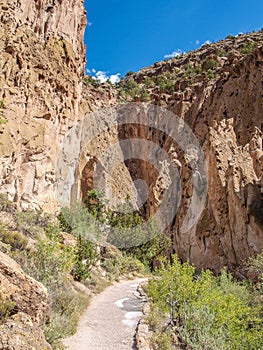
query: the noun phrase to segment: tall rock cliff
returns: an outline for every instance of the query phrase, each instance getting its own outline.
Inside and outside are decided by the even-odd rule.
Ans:
[[[208,193],[205,206],[197,222],[185,233],[181,229],[193,195],[192,171],[179,146],[175,146],[176,156],[181,165],[180,176],[182,185],[182,199],[174,221],[168,231],[174,241],[174,249],[183,260],[188,260],[200,268],[211,268],[218,272],[224,266],[234,269],[247,257],[261,251],[263,244],[263,156],[262,140],[263,122],[263,31],[256,33],[231,37],[218,43],[207,45],[196,51],[167,61],[158,63],[126,78],[125,85],[132,79],[138,84],[135,99],[139,100],[146,97],[144,91],[148,92],[149,101],[166,108],[181,118],[190,126],[203,148],[207,166],[207,185]],[[173,153],[171,142],[151,130],[144,135],[145,139],[152,137],[169,153]],[[151,200],[145,203],[149,214],[153,209],[151,203],[156,203],[160,192],[150,192]],[[146,167],[143,176],[152,182],[156,181],[156,175]],[[144,169],[137,164],[131,168],[131,173],[136,177],[134,173]]]
[[[89,109],[88,103],[81,103],[82,86],[85,62],[84,32],[86,24],[86,17],[82,0],[39,1],[13,0],[0,2],[0,96],[2,117],[9,121],[5,124],[0,126],[1,143],[0,148],[0,179],[1,192],[6,193],[23,208],[32,207],[40,207],[49,211],[56,208],[55,181],[55,168],[58,146],[67,130],[75,124]]]
[[[146,217],[153,216],[162,201],[163,188],[169,188],[170,178],[164,166],[160,174],[149,164],[147,147],[141,147],[142,160],[134,159],[126,160],[121,141],[132,137],[146,140],[152,140],[170,155],[177,167],[181,186],[181,201],[175,217],[167,231],[173,241],[173,248],[183,260],[189,260],[199,268],[209,267],[217,271],[225,264],[234,270],[244,258],[260,251],[263,245],[262,200],[263,178],[262,132],[263,88],[262,84],[263,62],[263,32],[240,36],[204,46],[198,50],[154,65],[128,77],[114,88],[106,84],[100,86],[87,82],[87,86],[83,86],[85,55],[83,37],[86,21],[82,0],[39,1],[0,1],[0,109],[1,117],[8,121],[0,126],[0,180],[1,192],[6,194],[22,208],[32,207],[52,211],[57,209],[56,181],[60,175],[60,194],[68,201],[83,197],[94,184],[94,167],[99,155],[111,145],[118,144],[119,153],[123,152],[121,165],[116,169],[113,190],[122,200],[132,191],[132,199],[140,197],[132,181],[143,179],[150,189],[142,211]],[[181,230],[194,190],[190,163],[180,147],[157,129],[136,124],[118,125],[118,118],[113,114],[106,115],[100,107],[113,106],[132,100],[160,106],[172,112],[184,121],[193,131],[204,151],[207,169],[207,195],[205,205],[195,225],[185,232]],[[81,138],[85,132],[99,126],[107,127],[105,132],[91,140],[90,148],[72,153],[72,148],[80,148]],[[58,174],[57,163],[61,146],[68,139],[68,147],[62,155],[63,165]],[[177,194],[171,193],[166,210],[172,211],[178,201]],[[98,110],[95,121],[88,118],[92,110]],[[108,170],[104,167],[100,171],[106,174]],[[84,130],[82,123],[85,118]]]

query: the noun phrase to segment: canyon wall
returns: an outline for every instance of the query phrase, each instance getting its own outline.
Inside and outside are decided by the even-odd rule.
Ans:
[[[58,148],[66,132],[91,109],[87,101],[82,102],[81,98],[85,64],[84,30],[86,25],[86,17],[82,0],[38,1],[20,1],[11,0],[0,2],[0,84],[1,116],[9,122],[0,125],[0,182],[1,192],[6,194],[22,208],[40,208],[50,211],[56,209],[57,205],[55,186],[55,171]]]
[[[182,187],[182,199],[174,221],[167,231],[173,239],[175,251],[182,260],[188,260],[199,268],[211,268],[217,272],[225,265],[234,271],[244,259],[261,251],[263,244],[263,158],[262,138],[263,124],[263,31],[257,33],[241,36],[205,46],[195,52],[191,52],[178,58],[156,64],[139,72],[128,78],[137,81],[141,86],[145,86],[146,78],[156,79],[159,74],[168,77],[175,75],[175,91],[171,93],[163,91],[159,86],[148,89],[151,101],[173,112],[189,125],[197,137],[204,151],[207,167],[207,195],[206,204],[194,226],[185,233],[182,229],[187,210],[191,204],[193,192],[192,173],[178,144],[175,149],[178,160],[182,166],[180,172]],[[158,144],[169,152],[171,145],[168,138],[164,139],[154,133]],[[212,62],[214,66],[212,72],[207,73],[206,65]],[[155,203],[156,194],[152,193],[151,203]],[[144,136],[148,140],[152,131]],[[156,175],[152,172],[152,180],[155,181]],[[149,171],[144,177],[149,179]],[[136,166],[131,169],[132,174]],[[247,47],[252,48],[246,52]]]
[[[259,32],[228,39],[202,47],[198,50],[144,69],[127,77],[117,86],[84,84],[85,49],[83,44],[86,21],[83,0],[40,1],[0,1],[0,84],[1,118],[8,122],[0,124],[0,181],[1,193],[5,193],[21,208],[36,208],[51,212],[58,210],[58,194],[63,203],[67,204],[86,195],[88,190],[94,186],[94,168],[100,154],[111,145],[117,144],[121,162],[115,172],[109,199],[112,192],[123,201],[128,195],[136,208],[136,200],[141,196],[132,181],[143,179],[149,188],[149,195],[142,208],[142,214],[148,217],[154,215],[160,205],[164,188],[169,190],[170,179],[164,166],[160,174],[149,163],[149,151],[146,145],[141,148],[141,159],[126,159],[121,141],[131,138],[139,138],[147,141],[151,140],[170,155],[177,168],[181,185],[181,193],[171,192],[166,210],[172,211],[179,202],[177,195],[182,197],[175,217],[166,230],[173,240],[173,249],[184,260],[189,260],[199,268],[210,267],[217,272],[225,265],[232,269],[236,268],[244,258],[260,251],[263,245],[262,210],[262,161],[263,89],[262,85],[263,67],[263,32]],[[193,170],[182,149],[159,130],[137,124],[118,125],[118,116],[105,113],[103,108],[135,101],[139,103],[145,100],[138,95],[132,97],[126,93],[129,80],[134,80],[140,89],[148,94],[146,105],[157,105],[177,115],[192,129],[203,149],[207,168],[207,195],[205,205],[197,221],[188,231],[182,233],[182,226],[195,190],[193,186]],[[96,129],[105,131],[98,135],[94,131],[88,147],[83,146],[84,136]],[[157,77],[164,77],[173,88],[165,91]],[[145,82],[147,78],[154,81],[154,86]],[[102,166],[101,173],[107,174],[107,168]],[[96,111],[95,118],[91,118],[91,111]],[[138,121],[143,118],[138,111]]]

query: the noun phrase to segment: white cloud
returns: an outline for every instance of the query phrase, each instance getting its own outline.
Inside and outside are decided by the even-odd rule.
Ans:
[[[166,59],[177,57],[185,53],[184,52],[184,51],[180,49],[178,49],[174,51],[170,54],[167,54],[163,57]]]
[[[90,27],[94,24],[91,22],[87,22],[87,26]]]
[[[201,44],[200,43],[200,40],[196,40],[195,43],[197,45]]]
[[[206,44],[211,44],[211,41],[210,40],[206,40],[201,46],[208,45]]]
[[[106,82],[108,78],[106,74],[106,72],[101,71],[97,71],[96,73],[94,72],[92,73],[95,73],[95,77],[100,83],[102,83]]]
[[[120,80],[121,75],[120,73],[116,73],[118,74],[110,75],[109,79],[112,84],[118,83]]]
[[[98,80],[101,83],[103,83],[107,81],[108,80],[113,84],[114,84],[119,82],[121,78],[121,74],[120,73],[109,75],[104,71],[96,71],[96,69],[92,68],[94,69],[87,69],[86,72],[89,75],[93,75],[94,79]]]

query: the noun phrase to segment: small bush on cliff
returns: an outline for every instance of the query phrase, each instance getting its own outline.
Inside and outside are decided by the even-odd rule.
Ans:
[[[91,76],[85,76],[84,79],[84,84],[87,86],[91,86],[89,85],[96,87],[100,84],[99,83],[98,80],[97,80]]]
[[[1,231],[1,226],[0,229],[0,241],[1,241],[5,244],[10,245],[11,249],[11,250],[15,250],[19,249],[20,250],[24,250],[26,247],[28,243],[28,239],[22,234],[19,232],[7,231],[9,230],[3,229]]]
[[[240,53],[244,55],[253,53],[254,50],[256,46],[256,43],[252,42],[249,42],[245,44],[240,48]]]
[[[12,212],[14,210],[14,206],[12,202],[8,199],[7,195],[0,193],[0,211]]]
[[[4,322],[6,319],[7,318],[11,315],[13,310],[14,310],[16,303],[10,300],[3,297],[0,297],[0,324]]]

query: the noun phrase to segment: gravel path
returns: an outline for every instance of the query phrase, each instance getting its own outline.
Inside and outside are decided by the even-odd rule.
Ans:
[[[90,305],[83,316],[79,324],[77,332],[75,335],[63,341],[66,349],[73,350],[129,350],[134,349],[134,337],[136,328],[139,320],[142,314],[141,311],[144,301],[140,297],[137,291],[138,285],[146,279],[137,279],[135,280],[123,281],[107,288],[100,294],[93,298]]]

